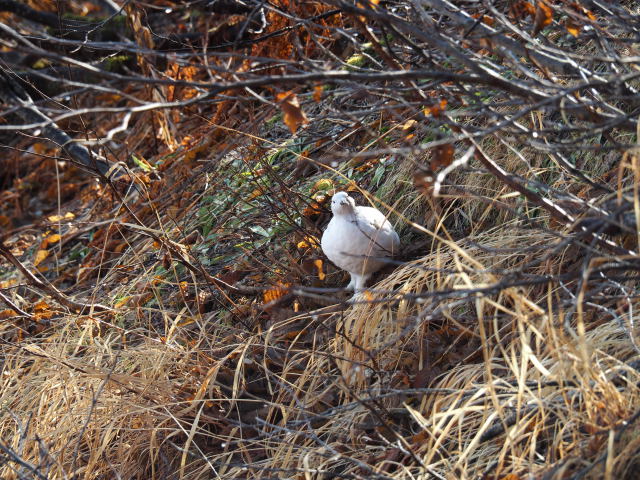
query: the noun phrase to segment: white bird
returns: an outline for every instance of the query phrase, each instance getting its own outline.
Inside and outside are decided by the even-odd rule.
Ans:
[[[384,259],[398,253],[400,241],[399,237],[383,213],[373,207],[356,206],[355,200],[345,192],[338,192],[332,196],[331,207],[333,216],[322,236],[321,247],[326,256],[338,267],[350,273],[351,280],[346,289],[357,291],[362,290],[370,276],[385,264]]]

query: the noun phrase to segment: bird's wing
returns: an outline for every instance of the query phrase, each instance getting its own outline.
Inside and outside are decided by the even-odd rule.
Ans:
[[[358,207],[356,213],[356,220],[358,228],[373,242],[372,255],[379,256],[390,256],[397,253],[399,249],[399,238],[390,223],[380,211],[371,207]]]

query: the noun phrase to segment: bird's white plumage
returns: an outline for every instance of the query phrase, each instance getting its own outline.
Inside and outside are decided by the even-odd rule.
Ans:
[[[400,241],[398,235],[382,212],[372,207],[356,206],[354,199],[345,192],[338,192],[333,196],[331,205],[333,216],[324,233],[321,240],[321,247],[326,256],[338,267],[350,273],[351,281],[346,288],[357,291],[363,289],[368,278],[385,264],[384,258],[388,258],[398,253]]]

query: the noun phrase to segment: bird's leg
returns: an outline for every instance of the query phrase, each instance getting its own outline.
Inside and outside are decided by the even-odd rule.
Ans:
[[[347,303],[352,304],[368,300],[364,293],[365,291],[365,286],[367,281],[371,275],[361,275],[351,274],[352,278],[352,283],[354,283],[354,294],[351,299]]]
[[[350,291],[355,291],[356,277],[354,274],[350,274],[350,278],[351,278],[349,283],[345,288],[345,290]]]
[[[354,290],[356,293],[365,289],[365,286],[368,279],[370,275],[361,275],[351,274],[353,279],[355,280],[354,285],[355,289]]]

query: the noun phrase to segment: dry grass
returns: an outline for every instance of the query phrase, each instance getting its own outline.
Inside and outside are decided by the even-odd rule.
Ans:
[[[145,479],[273,478],[328,479],[445,479],[598,478],[632,480],[640,466],[640,440],[636,426],[640,410],[636,279],[623,273],[615,285],[592,279],[583,284],[579,273],[614,257],[583,262],[587,248],[566,240],[572,232],[551,222],[541,210],[521,201],[507,186],[474,163],[452,174],[443,199],[427,199],[413,188],[412,172],[427,160],[397,161],[375,185],[373,169],[348,178],[349,165],[327,168],[307,178],[296,178],[295,150],[288,141],[278,143],[208,125],[193,133],[193,144],[150,160],[162,160],[162,182],[145,182],[128,215],[108,189],[94,188],[103,205],[77,206],[79,227],[96,223],[91,241],[77,242],[92,252],[62,281],[74,285],[74,294],[111,306],[111,311],[72,313],[45,297],[47,317],[0,319],[0,477],[9,480],[25,478],[72,479],[134,478]],[[261,289],[277,284],[334,287],[342,282],[327,264],[328,282],[307,266],[322,255],[316,250],[301,252],[297,242],[321,232],[322,216],[304,215],[315,181],[328,178],[343,188],[350,179],[389,210],[411,258],[381,277],[375,286],[352,303],[339,303],[333,293],[285,295],[273,304],[263,299]],[[578,190],[547,157],[490,139],[482,146],[505,170],[574,194]],[[635,169],[620,170],[620,183],[608,177],[601,181],[625,188],[637,187],[637,161]],[[42,294],[16,287],[11,290],[15,302],[31,308]],[[210,283],[203,270],[244,288],[239,294]],[[139,142],[151,136],[149,123],[137,123]],[[118,221],[101,230],[97,222],[116,216]],[[591,173],[604,177],[608,169],[599,164]],[[36,244],[36,240],[17,236],[10,241]],[[70,258],[71,242],[59,256]],[[273,150],[288,157],[278,161]]]
[[[253,478],[339,475],[343,478],[476,478],[484,473],[489,478],[523,478],[528,473],[556,478],[584,471],[584,478],[632,478],[638,461],[638,439],[632,423],[640,406],[639,373],[628,363],[638,355],[626,328],[587,309],[580,312],[556,301],[564,292],[548,285],[509,287],[484,296],[455,293],[491,286],[516,270],[531,274],[562,270],[574,262],[569,247],[560,248],[544,262],[533,262],[560,240],[552,234],[533,234],[508,224],[458,243],[434,238],[434,248],[426,255],[399,268],[378,283],[365,302],[352,305],[343,312],[291,315],[261,330],[249,331],[219,316],[167,317],[169,335],[158,339],[140,320],[157,321],[163,310],[131,317],[108,314],[88,316],[59,315],[45,334],[12,346],[5,344],[0,403],[4,409],[0,431],[4,444],[48,478]],[[28,468],[8,461],[2,468],[3,479],[26,477]],[[634,309],[619,310],[619,319],[633,325]]]

